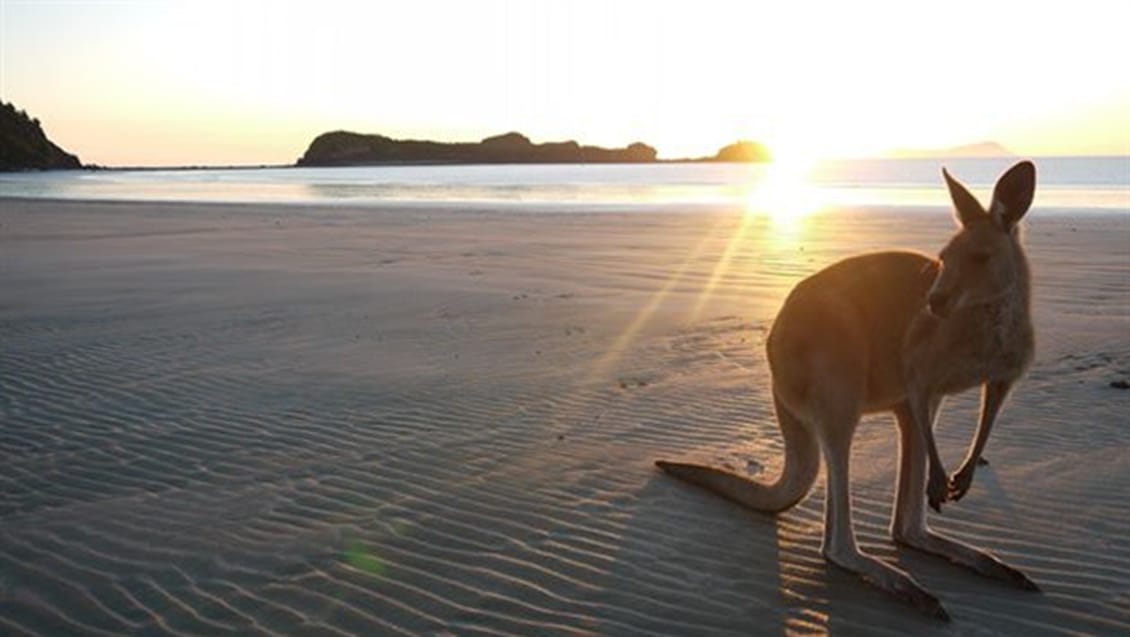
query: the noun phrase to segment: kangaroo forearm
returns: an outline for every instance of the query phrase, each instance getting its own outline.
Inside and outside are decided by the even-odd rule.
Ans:
[[[933,411],[930,400],[920,396],[912,396],[911,401],[913,419],[928,455],[930,466],[932,470],[940,469],[945,470],[937,448],[933,428]]]
[[[991,431],[992,421],[982,421],[962,463],[963,468],[967,466],[975,467],[984,450]]]
[[[983,389],[981,411],[977,431],[963,462],[963,466],[974,467],[983,452],[986,445],[996,418],[1011,387],[1012,382],[1000,381],[990,381],[985,384]]]

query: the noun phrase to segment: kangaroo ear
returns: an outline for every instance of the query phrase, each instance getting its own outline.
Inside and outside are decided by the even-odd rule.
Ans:
[[[974,221],[986,218],[988,214],[977,200],[964,186],[952,177],[944,167],[942,170],[945,181],[955,208],[955,215],[961,225],[965,226]]]
[[[1011,230],[1019,221],[1028,210],[1034,197],[1036,174],[1034,164],[1029,161],[1022,161],[1013,166],[999,178],[993,192],[992,201],[989,212],[995,222],[1004,230]]]

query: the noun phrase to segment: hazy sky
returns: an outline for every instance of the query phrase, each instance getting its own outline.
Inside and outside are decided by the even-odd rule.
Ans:
[[[118,0],[98,1],[0,0],[0,96],[40,118],[51,138],[86,161],[108,165],[292,163],[316,134],[336,128],[406,137],[469,141],[515,129],[540,142],[567,139],[610,146],[645,140],[666,157],[707,154],[740,137],[764,141],[780,155],[821,156],[868,154],[896,147],[945,146],[994,139],[1022,154],[1130,154],[1130,1],[967,2],[961,1],[744,2],[512,1],[295,2]]]

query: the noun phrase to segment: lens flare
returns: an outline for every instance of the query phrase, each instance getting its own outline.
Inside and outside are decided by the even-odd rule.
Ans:
[[[383,577],[387,571],[387,565],[377,556],[366,548],[362,542],[354,541],[349,544],[345,549],[343,557],[345,562],[354,568],[377,577]]]

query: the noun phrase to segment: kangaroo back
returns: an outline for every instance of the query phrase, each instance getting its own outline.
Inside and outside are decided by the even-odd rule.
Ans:
[[[914,319],[923,312],[928,292],[937,274],[938,263],[924,255],[903,250],[865,254],[844,259],[810,276],[798,284],[786,299],[768,335],[766,346],[775,392],[795,414],[806,420],[814,398],[823,392],[859,394],[856,407],[862,412],[889,409],[903,398],[903,337]]]

